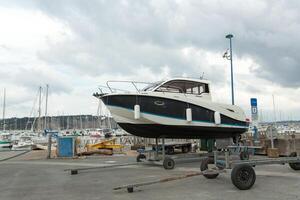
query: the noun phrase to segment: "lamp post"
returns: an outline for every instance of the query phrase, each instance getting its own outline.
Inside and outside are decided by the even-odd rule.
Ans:
[[[231,87],[232,101],[232,105],[234,105],[234,88],[233,84],[234,86],[233,79],[233,71],[232,56],[232,41],[233,35],[231,34],[229,34],[225,36],[227,37],[225,38],[229,39],[230,43],[230,55],[229,59],[231,64]]]

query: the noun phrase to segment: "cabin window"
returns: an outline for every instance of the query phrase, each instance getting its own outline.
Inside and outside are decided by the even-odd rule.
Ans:
[[[194,94],[199,95],[203,93],[209,93],[209,89],[208,84],[204,83],[197,82],[191,81],[177,80],[173,80],[175,81],[170,81],[157,88],[156,91],[161,92],[166,92],[181,93]]]

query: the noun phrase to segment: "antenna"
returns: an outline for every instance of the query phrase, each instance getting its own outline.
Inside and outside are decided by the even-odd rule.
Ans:
[[[204,77],[204,71],[200,77],[200,79],[201,81]]]

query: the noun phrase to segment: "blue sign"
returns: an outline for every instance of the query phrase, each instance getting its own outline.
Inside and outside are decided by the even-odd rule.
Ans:
[[[250,99],[251,107],[252,121],[254,121],[258,120],[258,115],[257,104],[257,100],[256,98],[252,98]]]
[[[252,106],[256,106],[257,108],[257,99],[256,98],[252,98],[250,99],[251,105]]]

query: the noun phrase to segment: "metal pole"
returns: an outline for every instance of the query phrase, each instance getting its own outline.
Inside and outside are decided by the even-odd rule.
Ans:
[[[230,43],[230,55],[231,71],[231,89],[232,101],[232,105],[234,105],[234,89],[233,74],[233,66],[232,51],[232,41],[233,35],[231,34],[226,35],[226,38],[229,39]]]
[[[165,157],[165,139],[166,138],[162,137],[162,158],[164,161]]]
[[[47,159],[50,159],[51,157],[51,152],[52,150],[51,151],[52,143],[52,137],[51,139],[52,134],[51,136],[52,133],[48,133],[48,150]]]
[[[3,104],[3,117],[2,115],[3,123],[3,131],[5,131],[5,124],[6,126],[5,121],[5,115],[6,101],[6,89],[4,88]]]
[[[39,90],[39,101],[38,116],[38,120],[37,129],[39,132],[41,125],[40,127],[41,123],[40,125],[41,121],[41,97],[42,93],[41,95],[42,91],[42,87],[40,85]]]
[[[234,105],[234,88],[233,84],[234,86],[233,77],[233,65],[232,61],[233,63],[232,56],[232,40],[230,37],[230,54],[231,68],[231,84],[232,98],[232,105]]]
[[[276,114],[275,107],[274,94],[272,94],[273,104],[274,118],[275,127],[274,125],[275,129],[276,127]],[[273,132],[273,126],[271,126],[271,147],[274,148]]]
[[[158,138],[155,138],[155,149],[156,147],[155,151],[156,149],[155,156],[155,160],[159,159],[158,158]]]

